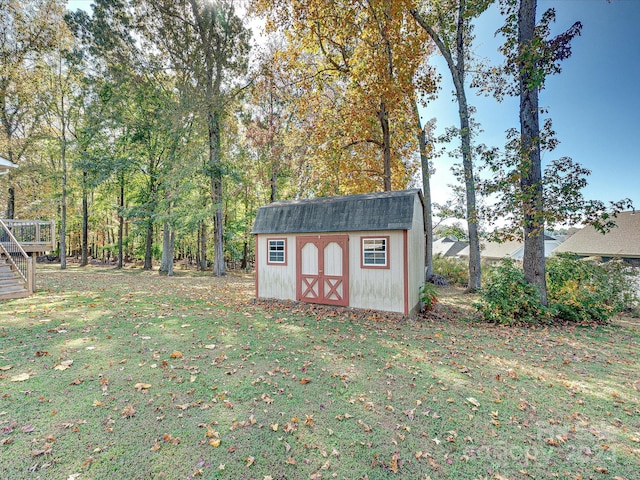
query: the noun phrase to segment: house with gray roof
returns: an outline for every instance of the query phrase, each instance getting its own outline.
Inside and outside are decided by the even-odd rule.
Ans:
[[[614,220],[617,226],[604,235],[591,226],[584,227],[565,240],[554,252],[561,252],[574,253],[582,257],[590,257],[595,256],[600,257],[605,261],[613,259],[620,259],[632,264],[640,266],[640,213],[633,211],[621,212]]]
[[[510,240],[505,242],[485,241],[481,242],[480,249],[480,257],[491,262],[495,262],[504,259],[522,260],[524,253],[524,244],[522,240]],[[544,243],[545,253],[545,257],[549,257],[557,249],[561,242],[550,235],[545,234]],[[459,256],[464,257],[469,257],[469,246],[460,251]]]
[[[420,189],[311,199],[275,202],[258,209],[253,231],[256,242],[256,298],[270,298],[396,312],[411,315],[420,309],[420,289],[424,282],[425,249],[424,202]]]
[[[458,256],[461,251],[466,247],[468,247],[468,242],[459,240],[454,236],[450,235],[442,238],[437,239],[432,242],[432,252],[433,256],[450,257],[454,257]]]

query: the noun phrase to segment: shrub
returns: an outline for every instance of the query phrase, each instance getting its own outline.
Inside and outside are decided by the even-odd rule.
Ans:
[[[547,262],[548,294],[549,304],[558,319],[573,321],[595,321],[599,323],[607,323],[613,315],[626,309],[634,307],[637,303],[637,292],[631,275],[632,269],[628,269],[619,262],[611,262],[603,264],[588,260],[581,260],[572,255],[563,254],[551,258]]]
[[[523,271],[510,260],[506,260],[489,272],[485,286],[481,292],[481,300],[474,305],[487,321],[508,325],[519,324],[548,323],[553,319],[576,322],[593,321],[604,324],[608,322],[612,316],[621,311],[637,309],[639,301],[638,294],[637,273],[633,268],[620,262],[597,263],[591,260],[581,260],[570,254],[561,254],[550,259],[546,262],[548,307],[541,306],[538,289],[525,281]]]
[[[421,287],[420,294],[420,299],[423,305],[423,309],[426,311],[432,310],[438,301],[437,296],[437,289],[435,285],[427,282]]]
[[[468,265],[465,260],[453,257],[443,257],[439,255],[433,256],[433,269],[434,273],[441,275],[445,278],[450,285],[463,286],[467,287],[469,278],[468,273]]]
[[[486,321],[507,325],[549,323],[551,319],[550,310],[541,304],[540,294],[537,287],[527,282],[521,269],[510,259],[505,259],[488,273],[487,280],[480,294],[481,300],[473,304]]]

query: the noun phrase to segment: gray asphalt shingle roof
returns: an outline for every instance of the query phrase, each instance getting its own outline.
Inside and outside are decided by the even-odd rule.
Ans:
[[[422,200],[422,195],[419,189],[311,199],[275,202],[259,208],[252,233],[257,234],[362,231],[387,230],[408,230],[412,228],[414,201],[416,194]]]
[[[617,226],[604,235],[591,226],[587,226],[578,231],[566,240],[562,245],[557,248],[555,252],[570,252],[586,256],[607,256],[629,258],[640,258],[640,213],[633,211],[620,213],[614,220]]]

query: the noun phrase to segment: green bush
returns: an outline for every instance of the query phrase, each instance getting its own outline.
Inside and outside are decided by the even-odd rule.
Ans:
[[[637,309],[639,301],[636,282],[637,278],[634,269],[620,262],[599,263],[588,260],[581,260],[574,256],[563,254],[548,259],[546,264],[548,307],[541,306],[538,289],[525,281],[523,271],[511,260],[505,260],[490,271],[482,289],[479,302],[474,305],[486,321],[507,325],[545,323],[555,320],[578,322],[593,321],[604,324],[608,322],[612,316],[621,311]]]
[[[551,319],[551,313],[549,309],[541,304],[539,291],[536,286],[526,282],[523,272],[511,259],[505,259],[488,273],[487,280],[481,291],[481,300],[473,304],[486,321],[505,325],[549,323]]]
[[[463,259],[452,257],[443,257],[439,255],[433,256],[433,272],[442,276],[446,279],[448,284],[467,287],[469,279],[468,270],[468,262]]]
[[[435,285],[427,282],[421,287],[420,294],[420,299],[423,305],[423,310],[428,311],[433,309],[438,302],[437,293],[437,289]]]
[[[633,282],[632,269],[627,268],[620,262],[611,262],[603,264],[589,260],[579,259],[572,255],[563,254],[551,258],[547,262],[547,283],[549,304],[553,311],[556,318],[569,321],[595,321],[599,323],[607,323],[612,316],[617,313],[633,307],[637,304],[637,291]]]

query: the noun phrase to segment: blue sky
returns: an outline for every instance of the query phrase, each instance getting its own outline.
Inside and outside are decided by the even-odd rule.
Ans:
[[[640,21],[640,0],[538,0],[538,14],[551,7],[556,9],[557,17],[554,33],[564,31],[576,21],[581,21],[583,25],[582,35],[573,40],[573,55],[564,62],[562,73],[549,78],[540,98],[540,105],[548,108],[560,145],[554,152],[544,154],[543,163],[566,155],[590,170],[589,185],[584,191],[587,198],[607,201],[631,197],[636,208],[640,208],[640,124],[637,118],[640,112],[640,36],[637,32]],[[484,131],[478,141],[490,146],[503,147],[506,129],[518,126],[518,99],[507,99],[498,104],[492,97],[479,97],[471,90],[468,96],[470,104],[477,108],[475,118]],[[501,62],[497,49],[501,42],[494,34],[503,22],[497,8],[493,7],[478,19],[476,29],[475,54],[491,63]],[[441,70],[443,82],[438,98],[423,111],[424,119],[437,118],[437,133],[443,131],[445,127],[458,124],[456,103],[452,101],[452,87],[447,70]],[[433,201],[443,202],[450,197],[448,184],[454,181],[449,169],[454,160],[443,157],[434,162],[436,172],[432,179]],[[89,10],[90,0],[68,0],[68,7],[73,10],[80,8]],[[434,64],[444,66],[442,60],[436,58]]]
[[[610,3],[605,0],[538,0],[538,14],[550,7],[556,8],[557,16],[554,33],[560,33],[579,20],[583,23],[582,35],[574,39],[572,56],[564,62],[562,74],[550,77],[540,96],[540,105],[547,108],[560,144],[554,152],[544,154],[543,163],[567,155],[593,172],[588,179],[589,185],[584,191],[587,198],[607,201],[631,198],[636,208],[640,208],[640,122],[638,118],[640,111],[640,39],[637,32],[640,19],[640,0],[614,0]],[[477,108],[475,118],[484,130],[479,139],[485,145],[503,147],[506,129],[518,126],[518,99],[506,99],[502,104],[489,97],[478,97],[470,90],[469,103]],[[481,16],[477,23],[475,48],[478,55],[495,63],[501,60],[496,48],[502,41],[493,35],[503,21],[494,7]],[[452,85],[444,82],[438,100],[429,105],[423,113],[426,120],[435,116],[440,133],[446,126],[458,124],[456,103],[451,100]],[[453,182],[449,170],[453,160],[443,157],[434,161],[436,172],[432,179],[433,200],[441,202],[449,197],[448,183]],[[448,80],[448,72],[441,70],[444,80]],[[441,59],[436,59],[436,66],[444,65]]]

